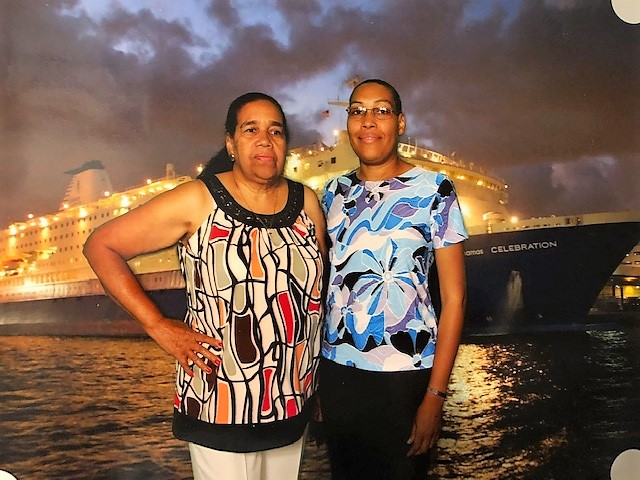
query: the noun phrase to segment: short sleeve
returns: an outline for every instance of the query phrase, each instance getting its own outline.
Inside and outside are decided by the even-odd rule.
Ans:
[[[442,176],[431,209],[431,234],[434,248],[440,248],[462,242],[468,238],[468,234],[465,227],[458,199],[452,182],[444,176]]]

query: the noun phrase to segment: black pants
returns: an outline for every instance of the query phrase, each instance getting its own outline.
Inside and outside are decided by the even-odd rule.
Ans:
[[[320,366],[320,398],[333,480],[375,480],[426,480],[428,464],[428,455],[406,457],[410,446],[406,442],[410,435],[416,411],[425,394],[431,370],[404,372],[371,372],[343,366],[322,358]]]

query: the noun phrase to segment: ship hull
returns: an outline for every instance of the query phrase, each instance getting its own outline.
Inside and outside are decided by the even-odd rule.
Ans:
[[[86,296],[4,303],[0,303],[0,335],[43,335],[66,336],[142,336],[146,335],[140,324],[133,319],[109,297],[103,294]],[[184,318],[186,309],[186,294],[184,289],[148,290],[149,295],[159,307],[163,314],[171,318]]]
[[[640,222],[627,222],[576,226],[472,235],[465,244],[467,277],[467,308],[466,323],[468,331],[505,332],[566,327],[587,322],[588,313],[604,285],[624,256],[637,243],[640,236]]]
[[[640,222],[621,222],[563,227],[542,228],[472,235],[465,244],[467,279],[467,312],[465,322],[465,334],[496,333],[546,329],[571,328],[588,323],[587,313],[603,286],[623,257],[640,239]],[[140,326],[109,298],[104,295],[88,295],[75,297],[0,303],[0,335],[102,335],[135,336],[145,334]],[[148,291],[163,313],[171,318],[183,318],[186,310],[186,297],[184,288],[176,288],[175,271],[155,273],[157,288]]]

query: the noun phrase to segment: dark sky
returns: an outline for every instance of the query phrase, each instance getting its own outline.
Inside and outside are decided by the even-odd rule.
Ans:
[[[266,91],[283,102],[293,133],[291,148],[314,142],[346,124],[342,110],[333,108],[329,120],[322,117],[328,101],[349,96],[345,81],[353,76],[385,78],[399,89],[409,121],[408,136],[444,154],[450,153],[500,174],[509,185],[511,211],[520,217],[640,209],[640,25],[627,24],[616,16],[609,1],[585,0],[468,1],[456,0],[339,1],[273,0],[264,2],[192,1],[132,1],[85,3],[68,0],[0,0],[0,224],[23,219],[26,213],[49,213],[58,207],[70,178],[62,173],[95,158],[106,165],[116,190],[141,183],[147,177],[162,177],[165,163],[174,163],[179,173],[192,174],[195,164],[204,162],[222,145],[224,116],[230,100],[249,90]]]

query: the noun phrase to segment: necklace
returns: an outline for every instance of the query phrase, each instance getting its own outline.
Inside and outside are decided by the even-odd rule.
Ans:
[[[268,231],[273,228],[273,224],[275,220],[276,211],[278,203],[279,187],[276,192],[274,203],[273,213],[270,217],[270,221],[268,223],[262,219],[263,214],[258,214],[251,208],[251,204],[247,200],[239,186],[236,180],[235,175],[232,174],[233,180],[237,190],[239,193],[248,210],[252,215],[254,219]]]

